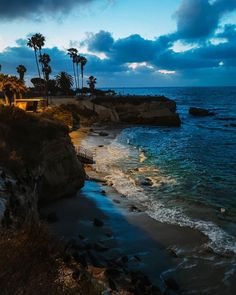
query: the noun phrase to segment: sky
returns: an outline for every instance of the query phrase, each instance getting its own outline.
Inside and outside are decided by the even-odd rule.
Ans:
[[[72,74],[72,64],[65,51],[71,47],[77,48],[79,52],[87,57],[88,62],[85,68],[85,80],[91,75],[96,76],[99,87],[151,87],[182,86],[236,86],[236,0],[104,0],[40,0],[0,0],[0,62],[3,73],[17,75],[16,68],[19,64],[25,65],[27,69],[25,78],[28,84],[31,78],[37,76],[37,72],[33,50],[27,47],[27,39],[35,33],[40,33],[45,36],[46,42],[43,51],[51,56],[52,79],[62,70]]]

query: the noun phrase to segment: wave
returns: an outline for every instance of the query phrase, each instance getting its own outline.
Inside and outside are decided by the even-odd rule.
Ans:
[[[138,185],[130,171],[137,173],[160,172],[160,170],[152,166],[143,166],[133,170],[123,171],[121,167],[122,160],[127,167],[127,163],[134,163],[138,164],[139,152],[132,150],[132,147],[121,144],[116,140],[109,145],[101,149],[97,150],[96,159],[96,170],[99,172],[106,172],[106,179],[118,192],[124,195],[131,200],[137,202],[145,208],[147,214],[152,218],[160,222],[165,223],[178,225],[182,227],[189,227],[197,230],[201,232],[209,238],[209,246],[215,253],[222,254],[227,254],[231,253],[236,254],[236,239],[214,223],[210,221],[199,220],[191,218],[186,215],[183,208],[174,207],[174,208],[160,200],[154,199],[151,195],[146,193],[144,188]],[[152,183],[152,187],[159,187],[164,184],[174,186],[177,184],[175,180],[168,176],[157,175],[153,176],[148,176]]]
[[[141,204],[146,209],[146,213],[151,217],[159,222],[171,224],[178,225],[182,227],[189,227],[197,230],[201,232],[209,238],[209,246],[215,253],[222,254],[226,253],[227,254],[231,253],[236,254],[236,239],[232,236],[228,234],[218,226],[212,222],[205,221],[192,219],[185,214],[183,209],[179,208],[170,208],[165,204],[160,201],[152,200],[150,198],[141,187],[136,186],[136,184],[133,179],[118,169],[115,169],[108,177],[107,175],[107,180],[111,182],[114,188],[120,193],[127,196],[128,198]]]

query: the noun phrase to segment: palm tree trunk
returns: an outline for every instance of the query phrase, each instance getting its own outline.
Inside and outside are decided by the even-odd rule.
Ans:
[[[39,87],[40,85],[40,94],[41,96],[42,90],[41,77],[41,73],[40,72],[38,60],[36,50],[34,50],[36,63],[37,67],[38,73],[40,80]]]
[[[79,75],[78,64],[76,64],[77,78],[78,90],[80,86],[79,83]]]
[[[83,97],[83,66],[81,66],[81,81],[82,85],[81,83],[82,87],[82,91],[81,92]]]
[[[41,76],[39,67],[39,63],[38,62],[36,50],[34,50],[36,63],[39,77],[41,80]]]
[[[78,87],[77,85],[77,81],[76,76],[75,65],[73,61],[73,69],[74,73],[75,83],[76,91]]]

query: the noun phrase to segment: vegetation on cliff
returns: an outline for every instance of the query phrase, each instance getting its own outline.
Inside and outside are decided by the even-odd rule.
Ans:
[[[101,294],[104,287],[95,281],[86,271],[82,269],[72,260],[68,261],[63,244],[59,241],[50,233],[45,225],[39,224],[31,224],[16,230],[0,230],[0,286],[1,294],[8,295],[39,295],[43,294],[58,295],[97,295]]]
[[[5,167],[11,169],[9,170],[27,168],[31,169],[40,164],[43,155],[41,153],[42,147],[45,141],[68,136],[68,132],[67,128],[64,124],[41,118],[37,116],[24,112],[24,111],[14,107],[0,106],[0,157],[0,164]]]

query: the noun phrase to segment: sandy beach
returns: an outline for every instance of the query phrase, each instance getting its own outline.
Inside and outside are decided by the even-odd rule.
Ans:
[[[217,290],[217,294],[230,294],[231,290],[225,291],[220,283],[224,277],[226,271],[225,264],[229,262],[226,257],[222,259],[220,264],[216,256],[207,246],[208,238],[198,231],[190,228],[158,222],[150,217],[140,206],[119,193],[111,186],[105,183],[89,180],[77,195],[69,199],[61,200],[43,209],[44,214],[56,213],[58,221],[51,224],[52,229],[65,241],[73,239],[79,242],[81,237],[90,245],[100,243],[105,247],[107,251],[94,253],[96,266],[106,267],[108,259],[118,259],[125,256],[128,260],[127,265],[128,269],[140,270],[148,276],[154,284],[158,284],[164,291],[166,286],[164,282],[170,278],[177,282],[178,286],[175,292],[181,290],[181,294],[192,294],[193,289],[196,294],[212,294],[213,290]],[[102,149],[114,139],[120,130],[97,126],[92,129],[84,128],[71,134],[72,140],[75,146],[92,147],[92,151],[96,154],[96,149]],[[87,174],[92,179],[103,179],[105,175],[99,175],[96,171],[96,164],[87,168]],[[97,228],[93,222],[95,218],[102,220],[104,226]],[[98,136],[101,130],[110,135],[104,136]]]

